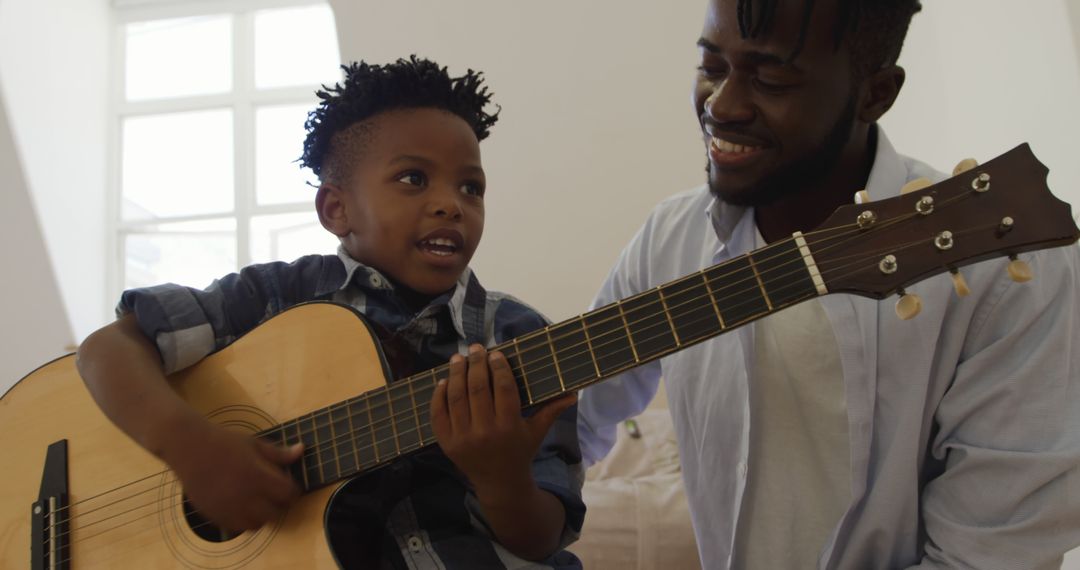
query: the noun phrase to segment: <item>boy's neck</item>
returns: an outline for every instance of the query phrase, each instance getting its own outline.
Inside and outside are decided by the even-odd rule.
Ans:
[[[433,300],[443,293],[433,294],[428,294],[419,292],[393,279],[389,279],[393,285],[395,294],[406,306],[413,314],[417,313],[429,304]]]

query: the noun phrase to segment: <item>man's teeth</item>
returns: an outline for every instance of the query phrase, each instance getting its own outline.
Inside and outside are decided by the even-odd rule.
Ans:
[[[716,137],[712,137],[712,143],[719,151],[726,153],[746,153],[758,150],[762,147],[745,145],[735,144]]]

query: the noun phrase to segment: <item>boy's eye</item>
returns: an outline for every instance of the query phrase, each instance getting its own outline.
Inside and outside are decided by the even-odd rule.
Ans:
[[[460,191],[465,194],[471,196],[482,197],[484,194],[484,187],[479,184],[475,183],[465,183],[460,187]]]
[[[424,186],[426,183],[426,177],[422,172],[416,171],[411,171],[402,174],[396,181],[406,184],[417,186]]]

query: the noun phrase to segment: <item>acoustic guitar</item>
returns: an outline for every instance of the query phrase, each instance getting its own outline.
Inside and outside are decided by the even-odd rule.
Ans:
[[[290,470],[304,493],[287,514],[257,530],[232,536],[219,532],[192,508],[172,471],[113,426],[93,402],[76,371],[72,354],[48,363],[21,380],[0,399],[0,444],[6,465],[0,487],[0,556],[2,568],[334,568],[338,564],[323,527],[329,504],[347,479],[368,472],[435,444],[429,420],[429,402],[435,383],[448,374],[445,365],[392,382],[380,347],[366,322],[353,309],[326,303],[307,303],[280,313],[224,349],[170,378],[184,400],[215,422],[282,444],[305,442],[305,454]],[[1018,282],[1030,277],[1016,253],[1074,243],[1080,235],[1067,204],[1053,197],[1046,186],[1046,169],[1025,145],[936,185],[918,181],[899,197],[839,208],[818,230],[779,241],[759,250],[496,346],[509,357],[525,408],[539,404],[705,340],[805,300],[831,293],[849,293],[882,299],[899,291],[898,315],[908,319],[918,310],[918,298],[902,293],[905,285],[992,256],[1012,256],[1009,271]]]

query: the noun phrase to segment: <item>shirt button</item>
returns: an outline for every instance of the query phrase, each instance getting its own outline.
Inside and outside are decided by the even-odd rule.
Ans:
[[[410,550],[414,553],[420,553],[423,548],[423,541],[417,536],[413,535],[408,539],[407,543]]]
[[[369,282],[372,287],[380,288],[383,284],[383,280],[379,276],[375,274],[371,274],[369,278]]]
[[[738,477],[745,478],[747,474],[747,463],[740,461],[736,466]]]

